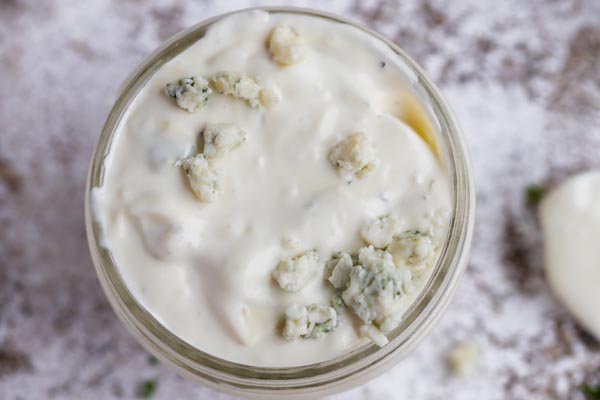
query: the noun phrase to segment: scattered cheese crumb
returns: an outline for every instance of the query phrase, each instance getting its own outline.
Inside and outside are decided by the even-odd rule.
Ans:
[[[201,107],[205,105],[212,90],[209,86],[209,82],[201,76],[194,76],[179,79],[175,81],[171,82],[166,85],[165,92],[168,96],[174,98],[179,107],[186,110],[191,113],[195,112]]]
[[[287,257],[280,261],[273,272],[273,276],[283,290],[290,292],[296,292],[302,289],[315,275],[320,261],[318,254],[314,249],[309,251],[292,257]]]
[[[338,143],[329,153],[329,159],[331,163],[338,171],[343,178],[348,181],[352,181],[354,177],[363,178],[378,165],[378,161],[375,157],[375,152],[371,144],[364,133],[359,132],[352,134]]]
[[[306,307],[302,305],[293,304],[287,308],[285,315],[286,319],[284,327],[283,334],[284,338],[288,340],[292,340],[300,337],[308,333],[308,313]]]
[[[290,340],[296,339],[300,337],[307,338],[320,338],[326,333],[335,330],[338,325],[337,311],[332,307],[319,304],[312,304],[307,307],[303,305],[293,304],[286,309],[286,320],[283,331],[283,335],[285,339]]]
[[[207,160],[202,153],[179,160],[175,164],[175,165],[182,168],[186,173],[192,190],[198,199],[207,202],[214,202],[218,197],[220,193],[220,184],[219,186],[220,175]]]
[[[272,85],[262,89],[259,95],[259,100],[262,106],[268,109],[274,109],[278,107],[282,100],[282,96],[280,91],[278,87],[274,85]]]
[[[428,222],[429,220],[429,226],[426,231],[429,236],[436,239],[436,241],[440,241],[444,240],[444,236],[447,230],[447,222],[451,215],[451,209],[444,207],[428,212],[427,217]]]
[[[392,254],[396,265],[408,267],[413,273],[419,273],[426,267],[427,263],[431,258],[434,252],[434,246],[432,240],[428,235],[416,230],[408,230],[401,234],[394,237],[387,250]]]
[[[272,32],[269,41],[269,52],[274,60],[285,65],[293,65],[302,61],[305,56],[305,48],[303,39],[290,27],[287,25],[283,24],[276,27]]]
[[[361,230],[361,235],[366,242],[377,248],[383,249],[391,243],[394,235],[398,233],[400,223],[395,215],[384,215],[364,225]]]
[[[350,279],[350,272],[354,264],[351,256],[347,253],[338,253],[332,257],[332,259],[327,262],[327,270],[331,271],[328,280],[336,289],[345,289]]]
[[[470,341],[457,344],[448,352],[448,364],[452,373],[461,377],[466,377],[474,375],[477,372],[479,355],[479,349],[475,343]]]
[[[387,338],[378,328],[371,324],[366,324],[360,327],[360,331],[361,335],[370,339],[377,345],[381,347],[385,346],[389,341]]]
[[[221,156],[244,143],[246,139],[246,133],[235,124],[227,123],[218,123],[220,124],[208,123],[203,133],[204,144],[203,155],[207,158],[213,158]]]
[[[241,72],[221,71],[211,77],[211,82],[216,92],[226,95],[230,95],[236,98],[246,100],[251,107],[256,108],[260,106],[259,97],[261,89],[254,79],[253,79],[246,74]]]
[[[340,295],[336,295],[332,297],[331,301],[331,305],[335,310],[337,314],[337,319],[338,325],[341,318],[341,317],[345,312],[346,306],[341,296]]]

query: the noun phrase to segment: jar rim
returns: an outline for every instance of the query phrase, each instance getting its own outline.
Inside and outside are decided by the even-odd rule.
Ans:
[[[217,389],[244,396],[281,396],[287,394],[310,396],[330,394],[352,387],[389,368],[415,348],[428,332],[451,300],[466,265],[473,231],[475,198],[469,154],[463,135],[452,110],[437,88],[416,63],[396,45],[380,34],[358,23],[336,15],[313,9],[293,7],[253,7],[216,16],[199,23],[175,35],[144,60],[125,82],[106,121],[94,151],[87,182],[85,204],[86,231],[91,254],[99,280],[114,310],[125,325],[148,351],[186,375]],[[104,178],[104,161],[110,151],[112,140],[133,101],[154,73],[163,65],[202,38],[212,24],[230,15],[254,10],[262,10],[270,13],[303,15],[322,18],[357,28],[386,45],[398,56],[399,61],[418,78],[416,84],[438,125],[438,138],[453,193],[453,211],[445,242],[430,278],[405,314],[401,325],[394,332],[389,343],[382,349],[371,343],[329,360],[304,366],[271,368],[246,365],[219,358],[188,344],[167,329],[141,305],[129,291],[119,272],[111,253],[99,243],[100,227],[94,220],[91,210],[91,189],[102,185]]]

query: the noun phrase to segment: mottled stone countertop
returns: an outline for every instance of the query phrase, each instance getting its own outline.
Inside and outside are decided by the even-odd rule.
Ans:
[[[471,262],[453,303],[430,335],[413,354],[389,372],[362,387],[334,397],[338,399],[584,399],[579,390],[582,382],[600,379],[600,344],[583,331],[554,299],[543,276],[539,230],[534,208],[523,200],[527,184],[554,185],[573,173],[600,165],[600,0],[462,0],[409,0],[235,1],[122,0],[74,1],[0,0],[0,399],[91,399],[136,398],[138,385],[148,379],[157,383],[152,399],[231,399],[182,379],[166,367],[152,361],[120,324],[102,293],[87,251],[83,215],[84,184],[91,152],[120,82],[149,52],[176,31],[223,11],[261,4],[286,4],[317,7],[356,19],[391,37],[423,66],[440,87],[457,112],[472,150],[478,197],[477,222]],[[481,352],[478,373],[470,378],[453,377],[444,364],[447,351],[460,341],[476,342]]]

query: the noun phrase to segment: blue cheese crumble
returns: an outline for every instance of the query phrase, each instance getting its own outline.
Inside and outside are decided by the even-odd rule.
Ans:
[[[458,343],[448,352],[447,357],[449,367],[452,373],[460,377],[468,377],[473,375],[477,372],[479,357],[479,348],[475,342],[471,341]]]
[[[273,30],[269,39],[269,52],[272,58],[279,63],[287,65],[293,65],[302,61],[305,57],[305,48],[303,39],[288,25],[283,24],[278,26]]]
[[[355,177],[359,178],[363,178],[377,166],[379,162],[376,158],[374,149],[364,133],[359,132],[352,134],[338,143],[329,153],[329,159],[331,163],[338,171],[341,177],[347,181],[352,181]]]
[[[344,289],[350,278],[350,272],[354,264],[352,257],[349,253],[339,252],[341,253],[334,254],[332,258],[326,263],[326,270],[329,271],[329,276],[328,281],[337,289]]]
[[[270,85],[261,89],[259,96],[259,100],[262,106],[268,109],[275,109],[281,104],[282,100],[282,95],[278,87],[274,85]]]
[[[179,79],[175,81],[171,82],[166,85],[165,92],[169,97],[173,98],[179,107],[191,113],[195,112],[200,108],[205,105],[212,90],[209,86],[209,82],[201,76],[193,76]]]
[[[401,269],[396,267],[390,253],[369,246],[360,249],[358,257],[359,265],[354,266],[350,272],[350,279],[342,295],[345,304],[352,308],[357,316],[366,324],[374,323],[379,326],[384,323],[387,318],[393,316],[400,308],[400,301],[403,294],[403,278]]]
[[[203,155],[207,158],[214,158],[219,157],[225,154],[244,143],[246,139],[246,132],[240,128],[236,124],[226,123],[208,123],[203,133],[204,146]]]
[[[279,262],[272,275],[282,289],[288,292],[297,292],[306,286],[314,277],[320,264],[320,259],[318,254],[315,250],[311,250],[295,256],[286,257]]]
[[[219,182],[220,180],[220,174],[204,156],[203,154],[198,154],[177,161],[174,165],[182,168],[186,174],[191,188],[196,197],[202,201],[207,202],[213,202],[219,197],[221,190]]]
[[[293,304],[287,308],[285,315],[285,323],[283,331],[284,338],[288,340],[293,340],[299,338],[320,338],[326,333],[330,332],[336,329],[338,325],[338,316],[336,311],[333,307],[320,304],[312,304],[308,306]]]
[[[363,226],[361,230],[361,235],[366,242],[372,245],[376,248],[384,248],[390,244],[397,233],[401,224],[396,216],[388,214],[380,217]]]
[[[328,264],[332,265],[329,281],[336,289],[341,290],[341,303],[352,309],[355,314],[364,324],[360,333],[368,337],[381,347],[387,343],[386,334],[392,331],[401,321],[401,302],[405,293],[404,289],[407,270],[403,268],[396,266],[390,253],[384,250],[376,249],[372,246],[360,248],[357,258],[345,253],[340,253],[334,256]]]
[[[392,255],[395,263],[400,266],[406,266],[414,273],[421,273],[434,254],[434,244],[429,236],[417,230],[408,230],[403,233],[395,236],[387,249]]]
[[[250,106],[257,109],[261,104],[259,99],[261,91],[261,87],[257,84],[255,80],[243,72],[222,71],[213,75],[210,79],[213,87],[215,91],[221,94],[228,95],[247,101]]]
[[[385,335],[381,330],[372,324],[366,324],[360,327],[360,331],[361,335],[370,339],[377,345],[381,347],[385,346],[389,341]]]

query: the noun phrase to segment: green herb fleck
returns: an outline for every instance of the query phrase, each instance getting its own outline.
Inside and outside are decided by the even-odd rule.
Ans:
[[[587,384],[583,384],[582,391],[589,400],[600,400],[600,385],[596,386],[591,386]]]
[[[544,186],[534,184],[532,185],[527,186],[525,193],[526,199],[527,204],[533,206],[538,204],[543,196],[545,191]]]
[[[149,379],[151,380],[146,380],[140,383],[137,390],[137,394],[139,398],[150,398],[154,394],[156,390],[157,382],[154,380]]]

